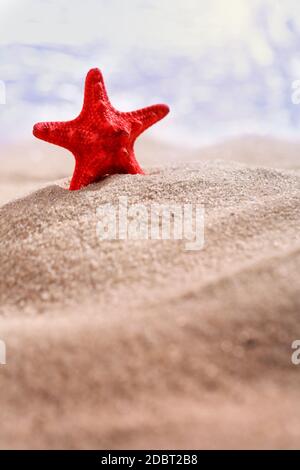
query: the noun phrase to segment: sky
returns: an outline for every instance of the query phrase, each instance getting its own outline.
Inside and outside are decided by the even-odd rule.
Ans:
[[[172,109],[168,117],[147,131],[147,136],[192,146],[196,146],[243,134],[273,135],[291,138],[298,138],[300,123],[300,106],[297,93],[300,88],[300,4],[298,0],[184,0],[17,0],[0,0],[0,141],[30,139],[33,124],[38,121],[67,120],[76,116],[81,109],[84,78],[90,67],[98,67],[102,70],[112,104],[118,109],[126,111],[165,101]]]

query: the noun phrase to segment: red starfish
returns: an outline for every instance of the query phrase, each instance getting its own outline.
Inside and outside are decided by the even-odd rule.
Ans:
[[[99,69],[95,68],[89,71],[86,78],[83,107],[78,117],[70,121],[64,122],[48,122],[35,124],[33,131],[34,136],[41,139],[68,149],[73,153],[76,162],[73,176],[70,185],[70,190],[77,190],[89,184],[97,181],[104,175],[117,173],[144,174],[135,158],[133,146],[136,139],[142,132],[168,114],[169,110],[168,106],[161,104],[155,105],[131,112],[121,112],[114,109],[109,100],[106,91],[102,75]]]

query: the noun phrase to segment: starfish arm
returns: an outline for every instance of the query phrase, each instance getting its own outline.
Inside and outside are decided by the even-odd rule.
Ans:
[[[88,73],[86,77],[85,83],[84,100],[83,107],[82,111],[91,109],[102,104],[103,107],[111,106],[109,100],[106,90],[103,77],[101,71],[97,68],[92,68]]]
[[[119,158],[120,157],[122,157],[118,160],[122,162],[123,163],[119,165],[117,169],[119,173],[132,174],[144,174],[144,172],[138,163],[135,157],[135,155],[133,149],[129,152],[124,148],[120,150]]]
[[[103,155],[99,155],[91,161],[91,160],[82,159],[79,155],[74,154],[75,158],[75,169],[70,183],[69,190],[78,190],[87,185],[94,183],[98,181],[105,176],[110,173],[111,165],[111,159],[106,157]]]
[[[147,107],[141,109],[133,112],[123,113],[126,117],[131,123],[132,127],[132,133],[135,138],[143,132],[148,128],[163,118],[169,113],[169,107],[164,104],[158,104]]]
[[[68,148],[70,127],[72,126],[72,121],[68,121],[64,122],[41,122],[34,125],[33,130],[33,135],[38,138],[45,141],[50,143]]]
[[[126,166],[126,172],[124,173],[133,174],[145,174],[144,172],[134,157]]]

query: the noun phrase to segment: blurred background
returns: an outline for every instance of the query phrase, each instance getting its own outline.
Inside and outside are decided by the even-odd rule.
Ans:
[[[70,0],[0,0],[0,72],[2,103],[5,92],[5,104],[0,105],[0,143],[32,139],[32,126],[36,121],[51,120],[67,120],[76,116],[81,109],[84,78],[89,68],[97,66],[102,70],[112,103],[116,108],[126,111],[160,102],[167,102],[171,108],[170,117],[148,130],[148,137],[195,147],[238,135],[253,134],[293,138],[298,137],[300,120],[297,92],[300,76],[300,5],[298,0],[185,0]]]

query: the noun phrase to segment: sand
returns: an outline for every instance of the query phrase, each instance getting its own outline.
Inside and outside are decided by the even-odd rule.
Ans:
[[[7,364],[0,367],[1,427],[0,448],[300,448],[300,410],[299,405],[300,367],[291,363],[291,343],[300,337],[300,231],[300,205],[299,144],[252,137],[241,139],[201,150],[185,151],[149,142],[140,147],[141,161],[147,168],[147,176],[115,175],[77,192],[70,192],[65,189],[73,164],[64,152],[42,144],[34,153],[31,145],[7,150],[15,156],[12,163],[3,165],[1,201],[0,216],[0,336],[7,344]],[[99,241],[96,208],[106,203],[117,203],[120,196],[127,196],[130,203],[142,203],[149,209],[153,203],[202,204],[205,209],[205,245],[203,250],[186,252],[182,240],[113,240]],[[19,164],[25,153],[34,165]]]

